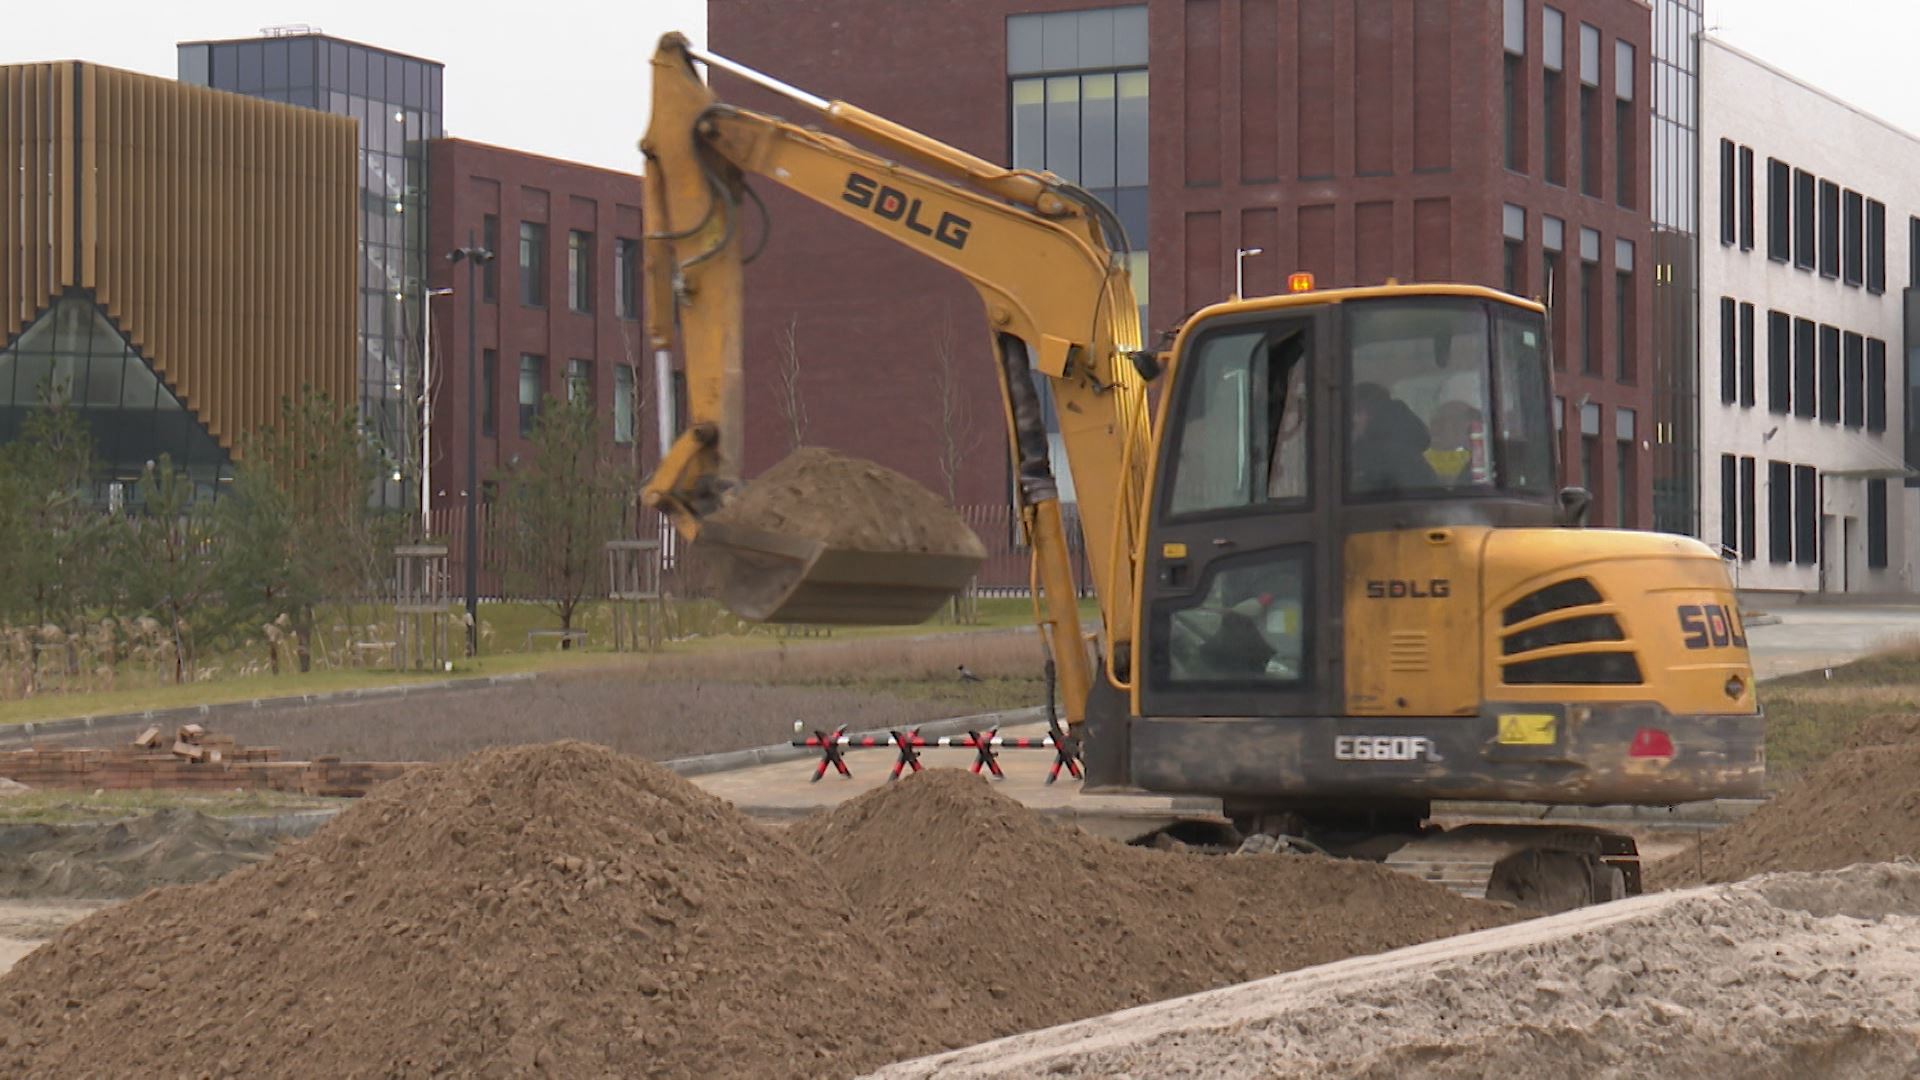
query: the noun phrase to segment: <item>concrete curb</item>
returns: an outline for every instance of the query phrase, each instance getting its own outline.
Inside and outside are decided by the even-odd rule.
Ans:
[[[747,749],[666,760],[658,764],[684,777],[693,777],[748,768],[761,765],[819,758],[818,749],[777,744]],[[930,737],[963,734],[969,731],[1044,722],[1045,714],[1043,706],[1030,708],[925,722],[916,726],[922,734]],[[878,738],[888,733],[884,730],[850,733],[851,737],[873,736]]]
[[[514,674],[438,680],[428,682],[266,698],[95,716],[88,716],[0,725],[0,744],[26,742],[42,736],[83,731],[134,728],[149,725],[167,726],[265,709],[344,704],[365,700],[376,700],[421,694],[483,689],[535,680],[535,673]]]

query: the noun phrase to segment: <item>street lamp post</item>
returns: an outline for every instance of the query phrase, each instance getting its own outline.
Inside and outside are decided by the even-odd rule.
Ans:
[[[1234,294],[1235,300],[1244,298],[1244,261],[1246,257],[1263,253],[1264,248],[1256,246],[1249,248],[1238,248],[1236,252],[1236,284]]]
[[[432,358],[433,299],[453,294],[453,288],[435,288],[427,288],[423,295],[424,324],[423,329],[421,408],[421,464],[420,472],[421,522],[421,537],[423,541],[431,534],[431,430],[434,392]]]
[[[477,631],[478,497],[479,493],[477,435],[480,424],[478,399],[476,310],[479,295],[475,288],[476,275],[479,265],[492,261],[495,253],[476,244],[474,234],[470,229],[468,245],[450,252],[448,258],[453,262],[466,261],[468,270],[467,317],[467,452],[465,524],[465,595],[467,630],[467,656],[477,657]]]

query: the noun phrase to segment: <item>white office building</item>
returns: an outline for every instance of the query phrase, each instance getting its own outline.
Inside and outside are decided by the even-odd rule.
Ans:
[[[1702,539],[1734,554],[1741,589],[1863,594],[1912,591],[1914,580],[1914,506],[1906,484],[1905,291],[1915,284],[1910,241],[1920,209],[1920,140],[1711,36],[1700,43],[1700,518]]]

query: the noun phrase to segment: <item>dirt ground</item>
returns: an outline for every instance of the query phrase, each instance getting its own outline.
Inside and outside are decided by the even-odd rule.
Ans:
[[[927,772],[848,805],[808,833],[826,863],[676,776],[638,759],[577,742],[491,750],[385,784],[310,839],[281,846],[270,859],[202,885],[154,891],[80,922],[0,976],[0,1073],[17,1076],[120,1075],[310,1076],[314,1075],[841,1076],[991,1036],[1313,962],[1512,921],[1517,915],[1372,866],[1305,857],[1213,857],[1131,849],[1047,824],[968,774]],[[1089,926],[1125,949],[1086,947]]]
[[[70,900],[0,899],[0,973],[10,970],[19,960],[70,925],[92,914],[111,902],[104,900]]]

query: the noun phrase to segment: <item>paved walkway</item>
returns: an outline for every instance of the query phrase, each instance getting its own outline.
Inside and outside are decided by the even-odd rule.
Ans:
[[[1776,624],[1747,627],[1747,631],[1756,674],[1762,679],[1838,665],[1881,649],[1907,643],[1920,644],[1920,606],[1847,606],[1800,606],[1781,608],[1773,613],[1780,621]]]

